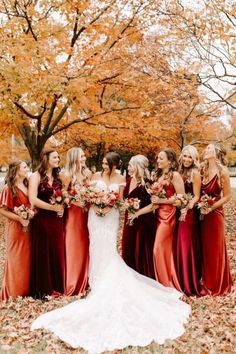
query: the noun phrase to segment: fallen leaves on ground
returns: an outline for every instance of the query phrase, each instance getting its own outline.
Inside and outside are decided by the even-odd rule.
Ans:
[[[208,296],[201,298],[190,298],[184,297],[184,301],[188,302],[191,306],[192,310],[191,316],[186,326],[186,331],[179,339],[166,341],[164,345],[160,346],[154,343],[144,348],[136,347],[129,347],[123,350],[113,352],[113,353],[136,354],[140,353],[145,354],[155,353],[162,354],[208,354],[235,353],[236,344],[235,339],[236,328],[235,313],[235,292],[230,293],[232,294],[212,298]],[[49,332],[40,330],[34,331],[30,331],[30,325],[40,314],[62,306],[78,298],[79,297],[68,297],[64,296],[60,298],[48,298],[48,301],[35,300],[31,298],[19,298],[13,301],[0,303],[0,321],[1,325],[0,342],[0,353],[18,354],[41,353],[65,354],[76,353],[86,353],[81,349],[72,349]],[[232,200],[225,206],[226,222],[226,237],[233,279],[235,282],[236,274],[236,257],[236,240],[235,236],[236,230],[236,191],[234,191]],[[0,272],[2,273],[4,261],[5,244],[3,236],[4,230],[4,224],[1,218],[0,223]]]

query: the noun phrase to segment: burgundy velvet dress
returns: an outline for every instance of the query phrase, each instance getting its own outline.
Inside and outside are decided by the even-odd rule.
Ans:
[[[58,217],[56,212],[42,209],[39,209],[33,220],[32,225],[31,255],[32,259],[31,264],[31,296],[38,298],[44,298],[46,295],[57,296],[64,293],[65,283],[65,251],[64,228],[64,224],[63,217]],[[50,199],[55,190],[61,189],[61,182],[54,179],[51,186],[47,181],[41,182],[38,188],[38,198],[48,203],[50,202]]]
[[[134,220],[133,225],[127,225],[128,217],[128,213],[126,210],[125,216],[123,232],[122,239],[122,257],[128,266],[129,266],[138,272],[148,277],[155,279],[155,275],[153,261],[153,248],[155,236],[156,224],[156,218],[154,214],[150,213],[140,216]],[[136,198],[140,199],[140,208],[143,208],[151,203],[150,196],[147,192],[145,186],[140,184],[129,193],[131,178],[127,178],[127,183],[124,190],[124,198]]]
[[[174,239],[176,228],[176,207],[171,204],[159,204],[159,208],[157,210],[157,225],[156,234],[153,253],[154,261],[154,265],[156,280],[165,286],[170,287],[174,287],[178,290],[180,290],[180,286],[178,280],[175,267],[173,251],[174,243]],[[166,198],[169,198],[175,194],[175,189],[172,183],[169,184],[167,180],[163,187],[166,193]]]
[[[66,295],[77,295],[83,293],[86,289],[88,282],[89,254],[89,236],[87,224],[88,220],[88,211],[78,206],[72,204],[67,211],[65,230],[66,258]]]
[[[232,281],[227,254],[225,239],[224,218],[223,208],[220,207],[210,212],[209,214],[205,215],[201,223],[202,253],[203,258],[202,273],[202,281],[209,294],[213,296],[226,294],[231,291]],[[207,194],[217,200],[219,200],[221,196],[221,188],[219,184],[219,178],[216,174],[208,183],[204,184],[202,182],[202,192]]]
[[[7,219],[6,224],[6,231],[5,235],[6,239],[6,259],[4,269],[4,273],[2,289],[0,295],[0,300],[8,300],[10,297],[15,298],[18,296],[25,296],[29,295],[30,287],[30,233],[23,231],[21,223],[13,220]],[[17,196],[13,197],[11,190],[6,186],[5,186],[0,196],[0,207],[6,207],[9,211],[13,211],[15,206],[18,207],[22,205],[29,206],[28,196],[24,192],[17,188]]]
[[[202,296],[206,295],[206,291],[203,288],[200,282],[201,278],[201,245],[199,213],[196,207],[192,208],[194,209],[189,209],[187,213],[186,217],[184,221],[180,221],[178,225],[177,232],[176,244],[174,254],[175,252],[176,269],[179,282],[182,290],[186,295],[191,296]],[[189,193],[193,195],[193,186],[191,181],[186,180],[184,181],[185,189],[185,193]]]

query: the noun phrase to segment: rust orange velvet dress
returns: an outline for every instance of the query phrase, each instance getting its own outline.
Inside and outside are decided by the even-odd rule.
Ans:
[[[78,206],[72,204],[68,209],[67,213],[65,231],[66,257],[66,295],[77,295],[83,293],[86,289],[88,282],[89,253],[89,237],[87,224],[88,220],[88,211]]]
[[[155,279],[155,276],[153,260],[153,249],[155,236],[156,226],[156,218],[154,214],[150,213],[142,215],[135,219],[132,225],[127,224],[128,218],[128,213],[126,210],[125,217],[122,238],[122,257],[128,266],[129,266],[141,274],[151,278]],[[132,178],[128,178],[127,183],[124,190],[124,198],[138,198],[140,201],[140,208],[143,208],[151,203],[150,196],[146,190],[145,186],[140,184],[135,187],[130,193],[129,191],[131,179]]]
[[[7,219],[6,226],[6,257],[2,289],[0,295],[0,300],[7,300],[10,296],[14,298],[18,296],[25,296],[29,295],[30,275],[30,233],[22,230],[22,225],[18,222],[13,220]],[[18,207],[23,204],[29,207],[29,201],[27,196],[24,192],[17,188],[17,196],[13,197],[11,190],[5,185],[0,197],[0,206],[5,207],[11,211],[13,211],[15,206]]]
[[[175,232],[176,228],[176,207],[171,204],[159,204],[159,208],[157,210],[157,225],[156,234],[153,253],[154,261],[154,267],[156,276],[156,280],[165,286],[170,287],[174,287],[178,290],[180,290],[180,286],[177,277],[174,261],[173,249]],[[169,198],[175,194],[175,189],[172,183],[168,183],[166,182],[163,187],[166,193],[166,198]]]
[[[206,295],[206,292],[203,288],[200,281],[201,279],[201,247],[200,226],[199,213],[196,207],[192,208],[194,209],[189,209],[186,216],[185,220],[178,223],[176,245],[174,248],[176,267],[179,282],[182,290],[186,295],[191,296],[198,296],[198,297]],[[191,181],[186,180],[184,181],[185,189],[185,193],[189,193],[193,195],[193,186]]]
[[[64,222],[63,217],[58,217],[56,212],[38,208],[38,211],[32,221],[31,240],[32,247],[31,250],[31,256],[32,260],[31,265],[31,295],[36,298],[43,298],[47,295],[58,296],[64,293],[65,283],[65,250],[64,227]],[[48,203],[55,190],[62,188],[60,181],[54,179],[52,186],[46,181],[40,183],[38,189],[38,198]]]
[[[203,259],[202,272],[202,281],[209,294],[213,296],[226,294],[231,291],[232,281],[227,254],[225,239],[224,218],[223,208],[219,207],[203,217],[201,224],[202,252]],[[219,184],[219,178],[216,174],[208,183],[204,184],[202,182],[202,192],[207,194],[216,200],[220,199],[221,193],[221,188]]]

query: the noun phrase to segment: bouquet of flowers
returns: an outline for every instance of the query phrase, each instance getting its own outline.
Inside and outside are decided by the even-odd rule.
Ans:
[[[70,197],[70,202],[73,201],[77,203],[83,208],[85,208],[89,201],[89,186],[85,184],[83,185],[75,185],[72,189],[68,191],[69,199]]]
[[[124,207],[124,209],[128,211],[128,214],[134,214],[138,209],[139,211],[140,205],[140,200],[137,198],[126,198],[123,205]],[[127,224],[129,225],[133,225],[133,221],[132,221],[128,219]]]
[[[151,184],[147,184],[146,189],[148,193],[152,196],[155,196],[159,198],[164,198],[166,197],[166,193],[163,187],[163,184],[157,181]]]
[[[102,217],[105,216],[103,209],[107,207],[113,208],[111,207],[117,207],[120,205],[119,194],[119,193],[112,191],[102,191],[96,187],[90,186],[87,190],[87,196],[86,196],[88,203],[89,203],[98,207],[99,209],[100,210],[96,212],[97,215]]]
[[[202,195],[199,202],[198,202],[197,206],[200,210],[200,220],[203,220],[204,216],[201,212],[201,209],[207,209],[211,208],[211,207],[214,203],[215,202],[215,198],[213,198],[206,193]]]
[[[15,214],[16,214],[21,217],[21,218],[25,220],[29,220],[33,218],[35,214],[35,210],[30,207],[30,205],[28,205],[28,206],[23,204],[18,207],[15,206],[14,209]],[[28,231],[28,226],[22,226],[23,233]]]
[[[177,208],[183,210],[181,209],[186,209],[187,212],[189,202],[190,202],[193,197],[191,193],[186,193],[188,194],[175,194],[174,197],[174,204]],[[186,216],[186,213],[181,213],[181,215],[179,219],[180,221],[184,221]]]
[[[69,205],[70,201],[70,197],[68,192],[62,189],[56,189],[50,199],[50,204],[54,205],[58,204],[60,205],[64,204]]]

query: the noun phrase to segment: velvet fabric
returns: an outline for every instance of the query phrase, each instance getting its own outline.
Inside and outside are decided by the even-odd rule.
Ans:
[[[133,221],[133,225],[128,225],[128,213],[126,210],[125,214],[123,231],[122,238],[122,257],[128,266],[140,273],[148,277],[155,279],[155,276],[153,260],[153,248],[155,236],[156,223],[156,219],[154,213],[150,213],[140,216]],[[141,184],[137,185],[133,190],[129,192],[131,180],[131,178],[127,178],[127,183],[124,190],[124,198],[138,198],[140,201],[140,208],[144,207],[151,203],[150,196],[147,192],[145,187]]]
[[[58,217],[55,212],[42,209],[38,209],[37,213],[33,219],[32,224],[31,270],[31,295],[36,298],[43,298],[47,295],[58,296],[64,293],[65,283],[65,251],[64,228],[64,224],[63,217]],[[52,196],[55,190],[61,189],[61,185],[60,181],[54,179],[52,185],[49,185],[47,181],[41,182],[38,188],[38,198],[49,203]]]

